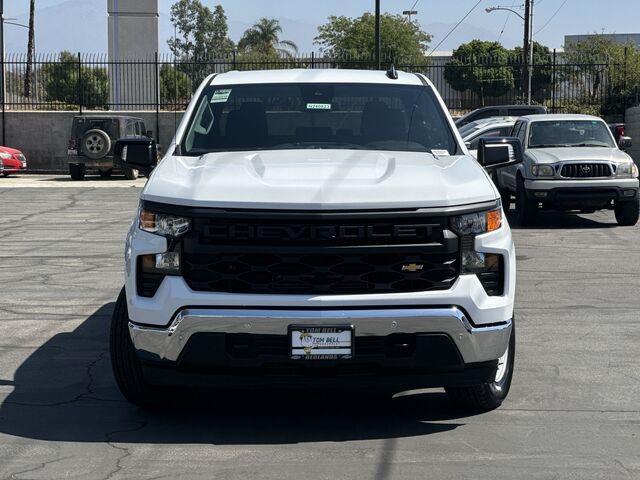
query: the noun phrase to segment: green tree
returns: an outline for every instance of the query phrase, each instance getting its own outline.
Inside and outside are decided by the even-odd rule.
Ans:
[[[160,69],[160,96],[162,105],[172,106],[176,109],[181,109],[189,100],[193,93],[191,80],[185,73],[174,67],[165,63]]]
[[[602,113],[623,113],[634,93],[640,91],[640,48],[633,43],[621,44],[604,35],[594,34],[583,41],[565,46],[564,63],[562,70],[562,81],[573,86],[573,90],[580,93],[578,100],[583,104],[591,104],[602,103]]]
[[[318,27],[318,34],[315,41],[327,56],[335,58],[356,57],[366,57],[371,58],[375,49],[375,16],[366,12],[362,17],[352,18],[341,16],[331,16],[325,24]],[[381,19],[381,51],[383,56],[398,62],[418,61],[425,59],[425,53],[431,40],[431,36],[422,30],[418,22],[410,22],[400,15],[382,14]]]
[[[282,28],[277,19],[262,18],[250,28],[244,32],[243,36],[238,44],[238,49],[243,52],[256,52],[263,55],[272,55],[276,53],[281,56],[287,58],[293,58],[298,52],[298,47],[293,41],[280,39]]]
[[[486,41],[474,40],[466,44],[463,44],[454,51],[452,61],[445,66],[444,77],[451,87],[458,91],[471,91],[478,95],[480,102],[484,107],[487,97],[497,97],[505,94],[514,88],[514,76],[513,69],[509,64],[509,53],[500,43]]]
[[[208,7],[202,4],[201,0],[180,0],[171,7],[171,20],[179,35],[169,40],[168,44],[173,54],[178,58],[203,59],[213,56],[224,57],[234,50],[234,44],[228,37],[228,28],[227,19],[223,7],[219,5],[215,7],[213,11]]]
[[[534,56],[532,76],[532,96],[541,104],[548,95],[549,90],[552,86],[553,80],[552,64],[553,60],[550,48],[534,41],[533,58]],[[523,73],[524,69],[522,64],[523,52],[522,47],[516,47],[513,51],[512,61],[514,68],[513,68],[515,87],[517,91],[522,91],[523,83]]]
[[[108,109],[109,85],[107,71],[103,68],[81,66],[81,82],[78,81],[78,57],[67,50],[60,54],[58,62],[47,64],[41,67],[41,74],[45,95],[46,102],[61,103],[63,108],[76,108],[82,99],[82,105],[89,109],[95,108]],[[83,89],[79,91],[80,84]]]

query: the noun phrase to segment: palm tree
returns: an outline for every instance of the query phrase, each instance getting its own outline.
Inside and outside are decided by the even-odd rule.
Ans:
[[[264,54],[276,53],[285,57],[294,57],[298,52],[298,46],[292,41],[279,39],[282,29],[277,19],[262,18],[245,32],[238,45],[239,50],[254,51]]]
[[[33,56],[35,37],[34,21],[35,13],[35,0],[30,0],[30,6],[29,29],[27,53],[27,62],[24,81],[24,97],[30,97],[31,92],[32,72]]]

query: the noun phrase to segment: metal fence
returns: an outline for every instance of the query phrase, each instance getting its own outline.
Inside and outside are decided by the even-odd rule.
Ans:
[[[72,110],[82,112],[86,110],[183,110],[205,75],[233,70],[250,70],[299,68],[312,69],[342,68],[375,69],[375,63],[371,56],[331,58],[311,54],[290,58],[265,59],[234,53],[223,58],[193,59],[177,59],[169,55],[156,55],[152,58],[112,62],[103,55],[65,54],[37,55],[29,66],[25,55],[8,55],[2,68],[5,74],[5,94],[1,97],[2,110]],[[554,112],[585,112],[610,115],[623,114],[626,107],[636,104],[640,98],[640,88],[630,89],[620,72],[626,72],[627,66],[607,59],[571,62],[554,51],[545,61],[532,65],[533,79],[533,102],[546,105]],[[525,66],[519,58],[495,59],[469,59],[465,61],[452,61],[452,57],[433,57],[416,61],[396,59],[394,63],[397,69],[425,74],[436,86],[450,110],[461,113],[484,105],[525,103],[522,77]],[[393,62],[387,57],[384,61],[385,68]],[[24,87],[28,71],[30,80],[28,87]]]

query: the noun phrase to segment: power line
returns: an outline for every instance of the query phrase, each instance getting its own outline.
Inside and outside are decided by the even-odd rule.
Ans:
[[[477,2],[463,17],[445,36],[436,47],[433,48],[427,56],[430,57],[444,42],[471,13],[478,7],[483,0],[478,0]]]
[[[412,10],[415,10],[415,8],[420,1],[421,0],[416,0],[412,7],[408,10],[414,11]]]
[[[555,12],[543,26],[535,32],[535,36],[536,35],[549,25],[568,1],[569,0],[564,0],[563,2]]]
[[[505,30],[511,15],[511,12],[507,12],[507,15],[505,21],[498,37],[498,40],[496,41],[500,42]]]

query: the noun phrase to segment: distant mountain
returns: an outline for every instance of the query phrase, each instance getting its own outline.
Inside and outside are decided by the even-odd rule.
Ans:
[[[87,53],[102,53],[107,51],[107,16],[105,0],[38,0],[36,16],[36,51],[50,53],[65,50]],[[317,32],[317,25],[325,19],[307,20],[299,2],[293,3],[289,0],[279,0],[293,7],[285,9],[290,15],[299,14],[302,20],[279,17],[283,32],[282,37],[295,42],[303,54],[317,49],[313,42]],[[495,32],[462,23],[437,50],[441,51],[452,50],[462,43],[478,38],[485,40],[497,40]],[[234,41],[238,41],[245,30],[255,22],[255,18],[245,18],[240,6],[230,1],[226,9],[229,20],[230,36]],[[167,41],[174,33],[169,14],[173,0],[160,0],[160,31],[159,48],[160,52],[168,52]],[[23,28],[6,25],[6,52],[26,52],[27,31]],[[445,23],[432,23],[424,26],[425,31],[433,35],[432,47],[433,49],[454,25]],[[268,6],[259,3],[255,15],[268,15]],[[15,14],[18,23],[28,24],[28,13]],[[519,42],[503,37],[501,41],[511,48]],[[325,0],[337,4],[337,0]]]

